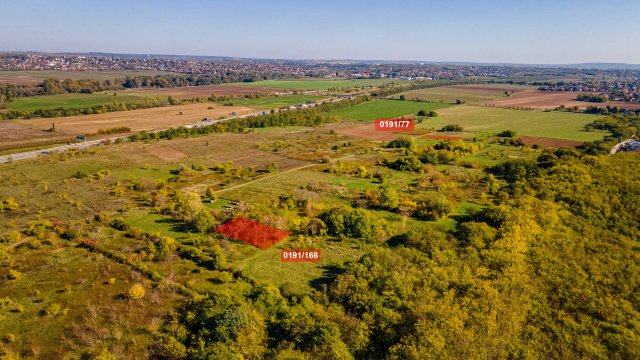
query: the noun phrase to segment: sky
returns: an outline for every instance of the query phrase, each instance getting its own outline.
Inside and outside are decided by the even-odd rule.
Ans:
[[[111,0],[107,1],[89,0],[0,0],[0,51],[91,52],[198,55],[290,59],[320,59],[458,61],[504,63],[557,64],[592,62],[620,62],[640,64],[640,28],[638,22],[640,11],[640,0],[462,0],[458,1],[426,0],[369,1],[353,0],[332,1],[288,0],[275,1],[243,0],[212,1],[198,0]]]

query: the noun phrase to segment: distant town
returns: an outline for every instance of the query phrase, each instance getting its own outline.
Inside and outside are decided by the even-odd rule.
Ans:
[[[206,74],[231,76],[243,74],[247,81],[270,79],[300,77],[351,78],[385,78],[407,80],[451,80],[474,77],[504,79],[508,78],[525,83],[544,84],[549,90],[586,89],[583,91],[603,91],[612,89],[637,91],[640,71],[619,70],[559,69],[550,68],[498,65],[452,65],[417,63],[408,64],[404,63],[377,63],[346,61],[310,61],[219,58],[207,58],[168,56],[97,55],[26,53],[0,53],[0,71],[47,70],[69,71],[138,70],[170,72],[186,74]],[[595,80],[605,78],[614,80],[613,82],[575,83],[544,83],[544,79],[550,79],[558,76],[589,77]],[[616,96],[622,99],[638,99],[627,95]]]

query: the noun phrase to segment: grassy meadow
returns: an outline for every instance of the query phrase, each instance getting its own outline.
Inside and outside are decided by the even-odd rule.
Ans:
[[[125,92],[97,92],[90,94],[72,93],[68,94],[36,96],[30,97],[16,98],[7,104],[7,109],[21,111],[34,111],[40,109],[71,108],[86,108],[101,105],[107,105],[112,104],[116,101],[122,103],[143,104],[147,102],[155,101],[155,96],[130,95]],[[168,100],[165,98],[160,101]]]
[[[414,115],[421,110],[429,111],[442,109],[450,107],[450,104],[392,100],[376,100],[357,105],[350,108],[332,111],[328,114],[338,116],[344,119],[370,121],[379,118],[390,118],[404,116]]]
[[[328,113],[345,119],[315,127],[261,128],[239,133],[216,133],[196,137],[127,142],[0,165],[0,215],[0,316],[4,347],[29,358],[97,358],[105,348],[117,358],[141,359],[168,337],[172,317],[186,302],[208,298],[223,302],[254,295],[250,315],[272,294],[283,294],[296,312],[327,293],[327,287],[354,262],[371,253],[395,254],[386,261],[398,265],[397,271],[383,272],[377,262],[355,267],[380,271],[385,300],[397,295],[393,287],[416,269],[408,261],[417,261],[429,269],[415,281],[438,281],[443,294],[453,293],[443,277],[460,277],[459,288],[465,290],[472,271],[489,273],[484,268],[454,267],[447,254],[458,254],[457,229],[475,212],[499,201],[494,188],[505,182],[488,173],[488,167],[513,159],[535,160],[543,150],[523,146],[501,144],[489,135],[509,128],[520,135],[541,136],[585,141],[603,137],[601,132],[585,133],[581,128],[598,117],[591,115],[508,110],[465,105],[391,100],[376,100]],[[340,130],[363,125],[361,121],[415,114],[420,110],[436,110],[439,115],[415,125],[423,130],[456,123],[464,127],[464,135],[480,135],[477,141],[464,141],[459,152],[433,149],[438,140],[419,138],[411,148],[386,148],[387,142],[340,134]],[[265,251],[218,234],[211,230],[236,216],[244,216],[293,234]],[[331,233],[324,219],[340,211],[354,211],[370,220],[367,227],[376,233],[357,236]],[[233,105],[267,109],[319,98],[310,95],[232,100]],[[321,249],[321,262],[280,262],[280,249]],[[492,251],[490,242],[477,253],[468,244],[458,261],[478,260]],[[441,213],[419,215],[416,209],[438,200]],[[449,156],[440,163],[417,158],[430,152]],[[422,241],[402,243],[409,232],[427,235]],[[399,168],[409,156],[415,158],[417,168]],[[424,253],[412,259],[403,256],[413,247]],[[198,228],[198,214],[209,213],[202,228]],[[140,296],[131,293],[136,283],[146,291]],[[344,289],[369,289],[360,283]],[[488,275],[477,284],[489,286]],[[196,209],[195,216],[182,208]],[[218,197],[212,204],[211,191]]]
[[[527,111],[465,105],[441,110],[437,118],[428,118],[422,123],[415,126],[419,128],[430,128],[439,129],[446,125],[457,124],[463,127],[464,131],[480,134],[493,134],[506,130],[516,131],[518,135],[545,137],[581,141],[590,141],[602,139],[607,132],[596,131],[590,132],[584,131],[584,126],[598,118],[598,115],[576,113]]]

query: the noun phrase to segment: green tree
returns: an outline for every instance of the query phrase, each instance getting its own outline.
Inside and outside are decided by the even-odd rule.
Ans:
[[[215,226],[217,222],[215,218],[211,214],[207,209],[200,211],[196,214],[191,222],[192,226],[193,226],[194,230],[200,233],[206,233],[212,231],[213,227]]]
[[[452,210],[452,205],[447,199],[442,197],[439,197],[434,199],[429,199],[418,201],[413,215],[418,218],[426,220],[434,221],[442,218],[447,216]]]
[[[381,207],[390,210],[394,210],[398,208],[399,202],[399,198],[397,193],[392,187],[388,186],[384,186],[380,188],[379,202]]]

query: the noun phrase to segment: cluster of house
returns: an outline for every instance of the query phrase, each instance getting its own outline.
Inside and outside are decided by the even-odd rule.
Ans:
[[[355,61],[284,61],[213,57],[172,56],[108,55],[55,54],[37,53],[0,53],[0,70],[117,70],[154,70],[189,74],[236,75],[247,75],[247,79],[255,79],[268,78],[272,79],[309,77],[324,78],[382,78],[407,80],[436,79],[456,79],[468,77],[495,77],[500,78],[538,75],[545,76],[557,75],[559,69],[552,69],[495,65],[411,63],[395,63],[373,64]],[[635,83],[629,84],[622,82],[612,85],[613,89],[624,91],[637,91],[637,70],[618,73],[612,70],[600,70],[597,75],[610,75],[621,78],[635,78]],[[583,87],[588,84],[579,84]]]
[[[599,93],[601,95],[606,96],[610,101],[640,102],[640,80],[632,75],[622,80],[603,81],[585,80],[570,82],[560,82],[539,87],[543,91],[564,91],[587,92]]]

